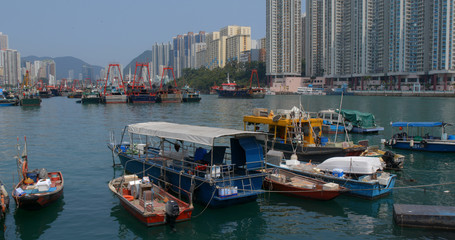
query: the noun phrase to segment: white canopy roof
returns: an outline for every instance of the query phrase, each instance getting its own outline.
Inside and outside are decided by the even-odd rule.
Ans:
[[[191,125],[162,122],[146,122],[144,123],[140,123],[128,125],[128,132],[135,134],[178,140],[186,141],[206,145],[213,146],[215,138],[230,136],[240,137],[245,136],[261,136],[262,139],[265,139],[265,133],[258,132],[244,131],[231,129],[208,127]]]

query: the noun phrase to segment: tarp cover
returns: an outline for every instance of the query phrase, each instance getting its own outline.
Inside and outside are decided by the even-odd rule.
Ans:
[[[441,122],[394,122],[393,124],[392,122],[392,127],[442,127],[443,125],[443,123]]]
[[[344,117],[346,121],[350,122],[353,126],[365,128],[369,128],[374,127],[376,126],[375,122],[375,118],[373,114],[369,113],[366,113],[354,110],[349,110],[343,109],[341,110],[336,110],[336,112],[340,113]]]
[[[127,129],[129,133],[165,138],[186,141],[206,145],[213,146],[215,138],[233,136],[233,137],[256,136],[260,136],[259,138],[263,140],[265,139],[265,133],[258,132],[244,131],[231,129],[208,127],[191,125],[162,122],[146,122],[128,125]]]

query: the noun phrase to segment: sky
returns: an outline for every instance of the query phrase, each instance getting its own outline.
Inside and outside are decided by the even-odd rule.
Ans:
[[[105,66],[114,62],[126,65],[133,59],[146,50],[150,50],[153,44],[172,41],[172,37],[190,32],[206,31],[207,33],[217,31],[223,27],[230,25],[251,26],[252,39],[259,39],[265,37],[266,27],[266,0],[163,0],[159,1],[151,0],[39,0],[3,1],[0,5],[0,32],[9,36],[9,49],[17,49],[23,57],[34,55],[40,57],[54,57],[73,56],[93,65]],[[304,4],[302,0],[302,9]]]

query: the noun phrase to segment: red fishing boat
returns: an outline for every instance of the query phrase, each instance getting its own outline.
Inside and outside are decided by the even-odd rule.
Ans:
[[[276,191],[285,195],[294,197],[307,198],[319,200],[330,200],[340,195],[345,188],[341,187],[337,184],[333,183],[329,183],[319,180],[295,174],[291,172],[281,169],[274,168],[276,169],[269,169],[265,170],[269,173],[266,178],[265,176],[264,183],[264,188],[272,191]]]
[[[47,170],[43,168],[38,171],[33,171],[29,172],[28,167],[28,163],[26,142],[25,141],[24,149],[21,156],[19,153],[19,144],[18,147],[18,151],[17,162],[21,180],[16,186],[12,193],[12,196],[15,200],[18,207],[25,209],[40,209],[57,200],[63,195],[64,180],[61,172],[58,171],[54,172],[47,172]]]
[[[114,179],[109,182],[109,188],[119,199],[123,207],[132,215],[147,226],[154,226],[168,224],[173,228],[175,223],[190,220],[194,208],[191,202],[187,203],[175,197],[160,187],[148,181],[141,179],[136,175],[124,175],[124,176]],[[188,199],[191,199],[190,194]]]

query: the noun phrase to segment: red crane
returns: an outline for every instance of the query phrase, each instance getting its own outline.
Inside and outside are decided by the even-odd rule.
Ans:
[[[104,97],[106,94],[106,90],[108,83],[111,67],[113,70],[117,69],[120,76],[119,88],[123,88],[124,93],[126,94],[126,89],[124,87],[123,77],[122,76],[120,66],[119,64],[109,64],[107,75],[105,81],[104,89],[103,93]]]

